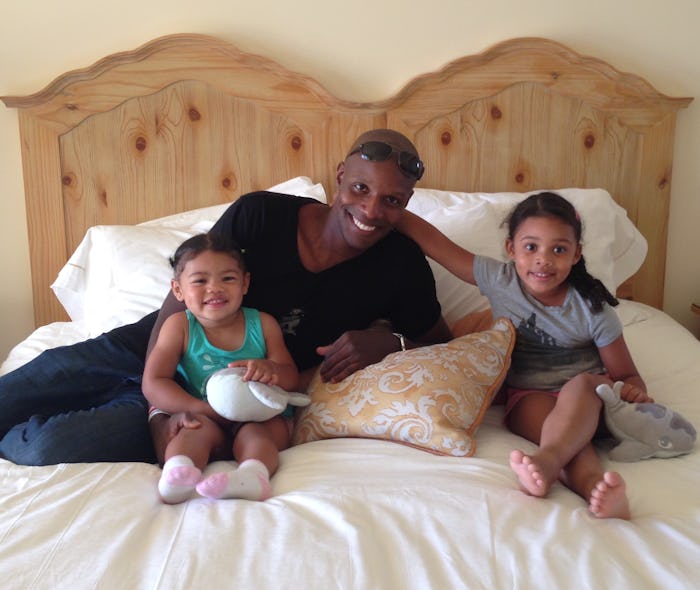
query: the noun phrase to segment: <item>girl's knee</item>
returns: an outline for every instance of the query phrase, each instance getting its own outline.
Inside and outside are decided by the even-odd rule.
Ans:
[[[596,405],[602,407],[602,402],[596,392],[596,387],[602,383],[611,382],[606,376],[587,373],[582,373],[572,378],[562,389],[559,396],[566,395],[586,396]]]
[[[205,415],[201,414],[197,414],[192,417],[199,422],[200,426],[197,428],[184,428],[179,431],[177,435],[182,435],[187,437],[191,437],[200,440],[205,440],[210,442],[212,446],[218,446],[222,445],[225,439],[225,433],[222,427],[212,419]]]
[[[246,446],[268,446],[277,450],[283,450],[289,447],[291,440],[291,433],[286,419],[280,416],[277,416],[265,422],[249,422],[241,426],[234,440],[234,455],[241,454]]]
[[[567,384],[567,386],[572,386],[582,388],[588,388],[593,386],[595,376],[589,373],[580,373],[571,379]]]

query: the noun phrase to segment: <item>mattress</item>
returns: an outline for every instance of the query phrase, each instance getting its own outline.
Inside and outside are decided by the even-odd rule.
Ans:
[[[196,498],[176,506],[161,504],[157,495],[158,466],[140,463],[63,464],[44,467],[21,467],[0,459],[0,577],[5,588],[29,589],[86,588],[170,589],[175,588],[443,589],[462,588],[697,588],[700,577],[700,456],[696,450],[681,457],[616,464],[601,451],[606,466],[620,472],[626,479],[633,517],[631,521],[595,519],[582,499],[558,483],[544,500],[522,494],[507,461],[512,448],[533,449],[533,445],[505,430],[502,406],[492,406],[478,430],[476,454],[469,458],[439,456],[393,442],[354,438],[323,440],[295,446],[281,453],[280,468],[272,479],[273,497],[264,502]],[[700,342],[667,315],[639,303],[623,302],[619,309],[625,328],[625,338],[652,396],[688,418],[697,427],[700,423]],[[86,334],[79,322],[49,324],[16,347],[2,366],[2,373],[22,364],[47,347],[82,340]]]

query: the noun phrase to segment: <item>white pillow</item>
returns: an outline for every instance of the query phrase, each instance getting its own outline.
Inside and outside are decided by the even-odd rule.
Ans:
[[[131,226],[123,225],[103,225],[90,228],[72,256],[61,270],[52,286],[53,291],[73,321],[84,321],[91,337],[119,326],[136,321],[160,307],[169,290],[172,271],[168,261],[181,242],[195,234],[207,232],[230,204],[222,204],[181,213]],[[322,185],[313,183],[308,177],[297,177],[268,189],[277,192],[311,197],[325,203],[326,195]]]
[[[647,253],[647,242],[629,219],[624,209],[615,202],[606,190],[567,188],[554,191],[566,198],[575,206],[583,222],[583,252],[589,272],[602,281],[611,292],[639,269]],[[529,195],[543,191],[533,191],[526,193],[460,193],[416,188],[407,208],[429,221],[454,241],[472,252],[506,260],[505,243],[507,229],[503,222],[514,206]],[[488,308],[488,302],[475,287],[465,283],[431,260],[444,317],[451,324],[468,314]]]

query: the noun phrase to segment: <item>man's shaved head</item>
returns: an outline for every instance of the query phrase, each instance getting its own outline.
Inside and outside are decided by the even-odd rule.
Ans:
[[[368,142],[375,141],[386,143],[393,147],[396,151],[405,151],[419,157],[417,150],[412,142],[405,136],[401,133],[397,131],[389,129],[373,129],[363,133],[356,139],[348,153],[349,154],[358,149],[360,145]]]

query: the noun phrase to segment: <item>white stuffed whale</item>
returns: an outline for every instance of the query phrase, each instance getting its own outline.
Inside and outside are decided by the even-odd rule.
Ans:
[[[610,458],[617,461],[628,462],[654,457],[667,458],[687,453],[692,450],[696,439],[696,430],[684,417],[669,408],[657,403],[631,403],[620,399],[620,392],[624,383],[618,381],[611,387],[606,384],[599,385],[595,391],[603,401],[605,422],[610,432],[620,443],[609,452]]]
[[[244,422],[262,422],[282,413],[288,404],[296,406],[304,406],[310,404],[310,397],[305,394],[294,392],[288,392],[276,385],[269,385],[253,381],[242,381],[246,369],[237,367],[218,370],[209,377],[206,386],[207,401],[216,412],[223,417],[233,421]]]

